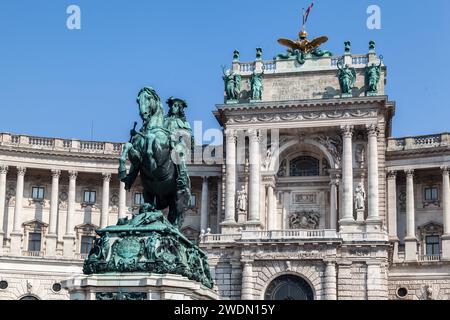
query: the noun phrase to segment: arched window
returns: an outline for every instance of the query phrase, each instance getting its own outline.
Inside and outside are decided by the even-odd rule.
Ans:
[[[319,160],[313,157],[307,156],[302,156],[295,159],[290,162],[290,176],[299,177],[318,176],[320,175]]]
[[[313,291],[310,285],[302,278],[297,276],[291,275],[284,275],[277,278],[271,282],[266,291],[265,296],[265,300],[314,300],[314,296]]]
[[[36,296],[32,295],[28,294],[30,295],[26,295],[19,299],[22,300],[39,300]]]

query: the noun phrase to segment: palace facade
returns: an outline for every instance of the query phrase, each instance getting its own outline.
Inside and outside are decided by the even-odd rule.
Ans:
[[[218,105],[213,113],[224,130],[224,165],[219,158],[216,164],[193,162],[189,167],[193,191],[183,228],[185,234],[207,252],[217,291],[223,299],[313,299],[317,300],[372,299],[450,299],[450,135],[446,133],[426,136],[395,138],[391,134],[396,105],[384,93],[387,69],[377,56],[372,42],[368,54],[352,55],[347,47],[344,56],[308,57],[303,61],[293,56],[266,61],[261,58],[262,51],[258,48],[256,61],[241,63],[237,52],[228,75],[241,84],[237,96]],[[2,133],[0,137],[0,299],[68,299],[68,294],[59,282],[82,272],[83,260],[89,252],[97,229],[110,225],[138,210],[143,201],[139,183],[128,193],[117,177],[118,159],[123,144],[48,138]],[[355,78],[351,93],[342,94],[338,68],[344,65],[354,69]],[[380,65],[377,92],[367,90],[367,68]],[[253,100],[252,76],[263,73],[263,87],[259,100]],[[201,146],[195,152],[202,154]]]

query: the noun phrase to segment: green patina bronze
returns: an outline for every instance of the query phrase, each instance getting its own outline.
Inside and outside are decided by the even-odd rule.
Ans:
[[[84,263],[83,272],[87,274],[142,272],[161,274],[177,274],[199,282],[211,289],[213,285],[206,254],[184,236],[180,231],[191,194],[191,186],[186,164],[187,151],[192,140],[192,132],[185,115],[186,103],[183,99],[168,98],[169,113],[165,117],[161,101],[154,89],[146,87],[140,91],[137,99],[139,110],[143,123],[140,131],[136,132],[136,123],[130,134],[130,141],[124,145],[119,164],[119,178],[125,185],[126,190],[130,190],[136,179],[140,175],[145,203],[132,218],[119,219],[117,225],[96,231],[99,236]],[[127,157],[131,164],[129,173],[126,172],[126,163]],[[167,218],[162,212],[168,208]]]
[[[344,44],[344,49],[346,55],[351,54],[351,42],[349,41],[345,41]]]
[[[251,100],[256,101],[262,100],[262,95],[264,87],[263,84],[263,73],[257,73],[255,70],[249,80],[249,84],[251,89]]]
[[[345,97],[352,96],[352,89],[356,81],[356,70],[348,65],[343,66],[342,59],[337,65],[339,71],[338,76],[341,89],[342,96]]]
[[[226,97],[227,101],[236,101],[239,99],[239,95],[241,90],[241,76],[238,74],[231,70],[225,70],[227,69],[223,66],[222,66],[223,74],[223,78],[225,85],[225,89]]]
[[[333,55],[331,51],[325,50],[321,50],[320,48],[316,48],[309,53],[305,53],[299,50],[297,50],[287,49],[287,53],[285,54],[278,54],[275,58],[274,56],[274,60],[287,60],[294,59],[301,65],[302,65],[309,59],[314,59],[324,57],[330,57]]]
[[[378,65],[374,63],[371,64],[366,67],[365,75],[366,89],[366,95],[369,96],[373,96],[378,94],[378,85],[381,75],[381,73],[382,57],[380,55],[380,61]]]

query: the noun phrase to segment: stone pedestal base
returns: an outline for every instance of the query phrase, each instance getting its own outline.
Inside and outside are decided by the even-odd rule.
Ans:
[[[450,235],[443,235],[442,238],[442,260],[445,261],[450,261]]]
[[[93,275],[88,276],[84,275],[76,276],[62,282],[62,286],[69,291],[71,300],[218,300],[219,296],[216,291],[209,289],[197,282],[193,281],[181,276],[168,274],[164,275],[150,274],[126,273],[109,273],[111,274]]]
[[[258,221],[249,221],[245,223],[245,230],[252,231],[257,231],[261,230],[261,223]]]
[[[222,234],[237,234],[239,231],[240,225],[235,222],[231,221],[231,222],[226,221],[222,223],[221,224],[221,228]]]
[[[22,233],[20,232],[12,232],[10,236],[11,237],[10,246],[10,254],[15,255],[22,255]]]
[[[409,237],[405,238],[405,262],[415,262],[418,260],[417,253],[417,240],[415,237],[409,238],[407,238]]]
[[[364,222],[364,218],[365,210],[364,209],[360,209],[356,210],[356,212],[357,217],[356,220],[358,222]]]
[[[73,258],[74,256],[75,236],[69,235],[63,237],[64,242],[63,249],[63,256],[69,258]]]
[[[57,235],[55,234],[49,234],[46,236],[45,255],[50,257],[55,256],[56,256],[57,240]]]

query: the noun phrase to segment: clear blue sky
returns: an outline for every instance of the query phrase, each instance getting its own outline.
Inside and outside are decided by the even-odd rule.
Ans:
[[[186,98],[190,107],[188,114],[190,121],[203,120],[204,128],[219,127],[211,112],[224,99],[220,65],[229,65],[235,48],[240,50],[242,61],[253,61],[256,47],[262,46],[265,59],[285,51],[275,42],[280,36],[295,37],[299,28],[301,8],[309,5],[309,0],[260,1],[254,0],[144,0],[39,0],[0,0],[0,131],[34,135],[87,139],[91,138],[91,123],[94,122],[94,140],[127,141],[130,127],[137,116],[135,100],[138,90],[146,84],[155,87],[164,100],[171,95]],[[342,54],[344,40],[352,40],[352,53],[366,53],[369,40],[376,40],[378,53],[383,55],[389,69],[387,91],[391,100],[397,101],[397,111],[394,123],[394,136],[416,135],[449,131],[450,107],[449,96],[450,80],[450,0],[423,1],[389,0],[316,0],[307,29],[311,36],[327,35],[331,40],[323,47],[337,54]],[[80,5],[82,13],[82,30],[71,30],[66,29],[66,7],[71,4]],[[366,26],[366,10],[369,4],[378,4],[382,11],[382,30],[369,30]]]

